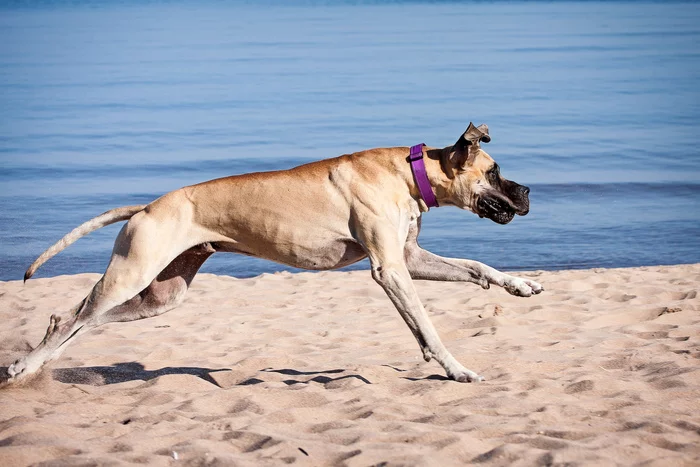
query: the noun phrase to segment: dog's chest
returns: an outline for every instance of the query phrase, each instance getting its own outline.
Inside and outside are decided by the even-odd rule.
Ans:
[[[359,244],[350,238],[344,239],[324,238],[324,236],[314,236],[312,231],[302,237],[292,240],[287,238],[275,240],[259,241],[252,245],[237,245],[236,251],[286,264],[303,269],[318,270],[334,269],[354,263],[364,258],[366,254]]]

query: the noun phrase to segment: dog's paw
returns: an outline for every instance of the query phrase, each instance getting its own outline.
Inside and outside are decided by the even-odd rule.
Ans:
[[[533,295],[541,293],[544,289],[540,284],[534,281],[515,277],[511,277],[505,281],[504,286],[503,286],[511,295],[523,297],[529,297]]]
[[[7,375],[8,373],[10,379],[13,379],[21,375],[26,369],[26,361],[23,359],[19,359],[9,366],[7,370]]]
[[[452,379],[458,382],[466,383],[467,382],[471,383],[472,382],[482,382],[486,378],[468,370],[457,372],[458,373],[447,375]]]
[[[538,282],[527,279],[522,279],[531,289],[533,294],[538,294],[544,291],[544,287],[540,284]]]

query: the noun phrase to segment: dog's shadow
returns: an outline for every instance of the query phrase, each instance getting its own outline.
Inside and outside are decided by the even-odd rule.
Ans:
[[[69,384],[85,384],[95,386],[99,386],[115,384],[138,380],[147,381],[166,375],[193,375],[218,387],[223,387],[210,375],[217,372],[230,371],[229,368],[214,369],[197,367],[166,367],[156,370],[147,371],[142,364],[137,362],[128,362],[105,366],[68,368],[60,368],[52,370],[52,378],[59,382]],[[275,373],[287,376],[294,376],[299,378],[291,378],[281,381],[287,385],[316,383],[325,384],[336,381],[352,378],[356,379],[366,384],[372,384],[368,379],[356,374],[349,374],[335,377],[327,376],[345,372],[344,368],[320,371],[300,371],[292,369],[280,369],[264,368],[261,372]],[[259,384],[266,381],[254,377],[240,382],[236,385],[242,386]]]
[[[230,371],[229,367],[217,369],[194,367],[166,367],[156,370],[146,370],[143,364],[136,362],[128,362],[105,366],[65,368],[52,369],[52,378],[59,382],[67,384],[83,384],[95,386],[108,385],[140,380],[147,381],[166,375],[189,375],[197,377],[222,389],[222,386],[210,375],[217,372]],[[273,373],[296,377],[282,380],[286,385],[317,383],[324,384],[347,379],[355,379],[367,384],[373,384],[369,380],[358,374],[348,374],[336,377],[328,376],[344,373],[346,369],[334,369],[318,371],[302,371],[291,369],[282,369],[264,368],[261,372]],[[450,380],[444,376],[435,374],[424,377],[401,377],[409,381],[432,380]],[[238,386],[256,385],[266,381],[253,377],[237,383]],[[0,367],[0,387],[2,387],[9,377],[7,373],[7,367]],[[387,365],[383,365],[400,372],[407,371]]]
[[[427,380],[448,381],[451,379],[447,377],[442,375],[434,374],[424,377],[412,377],[404,376],[400,378],[405,379],[411,381],[423,381]],[[382,366],[390,368],[398,372],[405,372],[409,370],[403,369],[387,364],[382,365]]]
[[[260,371],[280,374],[288,376],[298,376],[298,379],[286,379],[281,382],[288,385],[303,384],[308,384],[312,382],[323,384],[349,379],[355,379],[367,384],[372,384],[369,380],[358,374],[351,374],[335,377],[326,376],[326,374],[337,374],[345,372],[345,369],[337,369],[318,371],[306,371],[304,372],[292,369],[278,369],[266,368]],[[245,385],[258,384],[265,381],[255,378],[251,378],[238,384]],[[314,376],[310,378],[306,377]]]
[[[52,370],[53,379],[60,382],[70,384],[85,384],[95,386],[109,385],[138,380],[147,381],[166,375],[190,375],[198,377],[216,386],[221,387],[211,375],[212,373],[231,370],[227,368],[217,369],[194,367],[166,367],[156,370],[148,371],[141,363],[135,362],[117,363],[111,366],[82,367],[74,368],[60,368]]]
[[[9,383],[10,376],[8,372],[9,367],[4,366],[0,366],[0,388],[6,387],[4,386]]]

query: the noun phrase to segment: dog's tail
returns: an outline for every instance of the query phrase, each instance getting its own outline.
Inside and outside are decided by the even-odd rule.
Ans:
[[[143,210],[148,205],[134,205],[121,207],[110,210],[84,223],[70,232],[40,255],[29,267],[25,273],[24,278],[25,283],[37,270],[37,269],[54,256],[82,237],[94,231],[111,224],[118,222],[127,220],[137,213]]]

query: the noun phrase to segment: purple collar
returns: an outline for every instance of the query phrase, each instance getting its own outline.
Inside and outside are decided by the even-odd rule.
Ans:
[[[423,158],[423,147],[426,145],[422,143],[421,144],[410,147],[410,154],[408,159],[410,163],[414,178],[416,182],[420,195],[428,207],[439,207],[438,203],[429,181],[426,170]]]

